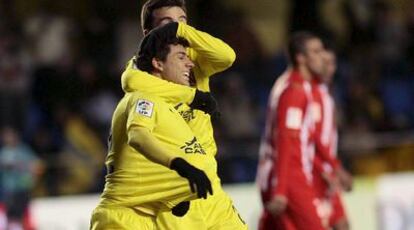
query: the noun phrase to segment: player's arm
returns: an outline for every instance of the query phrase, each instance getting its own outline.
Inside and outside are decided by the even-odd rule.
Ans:
[[[172,159],[178,157],[175,154],[165,149],[158,139],[152,134],[153,130],[155,129],[160,112],[159,107],[163,105],[155,98],[144,96],[138,93],[134,93],[129,96],[127,111],[127,122],[126,127],[128,144],[150,160],[164,166],[169,167]]]
[[[127,128],[128,145],[135,149],[150,160],[174,170],[182,177],[186,178],[189,182],[192,193],[197,193],[199,198],[207,198],[208,193],[213,194],[210,180],[204,172],[190,164],[178,155],[163,147],[162,143],[151,133],[155,127],[158,114],[158,106],[156,102],[145,99],[140,99],[136,100],[132,99],[129,103],[128,109],[129,109],[128,113]]]
[[[273,128],[273,143],[277,155],[273,158],[275,167],[273,167],[276,182],[276,186],[272,187],[271,193],[273,198],[267,206],[274,215],[282,213],[286,207],[287,204],[288,180],[290,180],[289,169],[291,158],[294,153],[300,151],[301,142],[300,141],[300,132],[303,122],[303,117],[306,105],[306,97],[299,87],[290,87],[282,94],[279,100],[279,103],[276,114],[276,127]]]
[[[205,32],[200,31],[191,26],[181,22],[178,23],[177,36],[183,37],[189,41],[191,47],[196,53],[190,53],[190,58],[196,62],[200,69],[203,73],[203,76],[208,77],[214,74],[222,71],[230,67],[233,63],[235,61],[236,55],[233,49],[227,44],[221,40]]]
[[[181,176],[188,179],[190,187],[192,192],[197,192],[199,198],[207,198],[207,193],[213,194],[213,193],[210,181],[205,173],[197,168],[193,166],[183,159],[176,155],[163,148],[159,140],[155,138],[147,128],[141,127],[131,127],[128,133],[128,144],[137,150],[150,160],[154,162],[165,166],[171,169],[176,171]]]
[[[323,165],[323,161],[317,156],[314,157],[313,166],[313,170],[317,172],[320,175],[324,173],[325,171],[325,169]]]
[[[350,173],[346,170],[345,170],[340,162],[336,157],[337,154],[333,153],[332,147],[333,145],[332,140],[333,139],[328,136],[333,134],[329,132],[334,128],[328,125],[333,125],[329,122],[324,122],[328,114],[325,113],[329,112],[324,105],[323,100],[327,99],[322,97],[321,96],[321,100],[315,102],[320,103],[320,108],[323,108],[323,111],[320,112],[321,116],[321,120],[316,123],[316,127],[314,137],[316,157],[318,159],[322,162],[326,162],[331,166],[332,170],[339,180],[342,187],[346,192],[352,190],[352,177]],[[324,170],[320,171],[323,172]],[[318,167],[318,165],[315,166]]]
[[[313,165],[313,169],[316,173],[316,175],[322,177],[328,186],[333,187],[335,186],[334,181],[331,179],[332,169],[329,165],[327,168],[325,163],[321,160],[319,156],[316,155],[314,158]]]
[[[296,152],[300,151],[301,142],[300,139],[300,130],[303,124],[303,118],[307,101],[306,97],[300,87],[290,87],[282,94],[279,100],[279,104],[277,110],[277,126],[274,130],[274,145],[276,148],[277,158],[274,158],[276,167],[274,167],[275,173],[277,180],[277,185],[272,192],[274,195],[278,194],[283,195],[287,195],[287,183],[289,179],[289,166],[292,155]]]
[[[331,153],[331,148],[323,144],[320,140],[316,139],[315,144],[316,152],[316,156],[321,159],[321,161],[328,163],[333,173],[336,177],[337,178],[342,189],[346,191],[351,191],[352,189],[353,179],[351,174],[344,168],[339,160],[334,156],[336,155]]]
[[[328,163],[332,168],[332,170],[337,177],[342,188],[346,191],[351,191],[352,189],[352,185],[353,181],[352,176],[342,165],[339,160],[330,153],[330,148],[324,145],[323,144],[320,140],[320,139],[316,138],[315,142],[316,154],[318,158],[322,161]]]
[[[319,133],[317,128],[314,138],[315,138],[315,142],[316,154],[320,157],[322,161],[326,162],[335,170],[339,168],[337,167],[341,167],[340,163],[331,153],[329,143],[328,145],[323,143],[321,139],[321,136],[320,131]]]
[[[333,122],[328,118],[333,117],[333,110],[328,105],[327,100],[329,100],[328,95],[323,93],[319,86],[313,86],[314,104],[314,109],[313,113],[318,114],[314,116],[315,127],[315,131],[313,136],[315,144],[316,155],[323,161],[328,163],[334,170],[340,167],[339,161],[336,159],[335,154],[332,153],[330,138],[329,138],[332,134],[333,126]]]
[[[172,160],[177,157],[175,154],[173,154],[162,147],[161,143],[151,134],[150,130],[145,127],[133,126],[128,129],[128,144],[135,149],[141,153],[150,160],[154,162],[165,166],[169,168]]]

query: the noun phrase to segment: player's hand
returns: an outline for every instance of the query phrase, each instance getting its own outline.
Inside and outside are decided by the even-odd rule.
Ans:
[[[171,37],[176,36],[179,25],[179,23],[177,22],[168,22],[167,24],[156,27],[151,30],[150,33],[155,35],[159,37]]]
[[[329,172],[323,172],[322,171],[321,176],[325,182],[328,187],[328,194],[329,196],[333,194],[340,189],[341,185],[340,187],[339,181],[336,175]]]
[[[343,190],[348,192],[352,190],[353,179],[351,174],[343,168],[341,167],[339,167],[335,172],[338,179],[340,185]]]
[[[156,48],[155,46],[156,46],[158,40],[165,40],[172,37],[176,36],[179,24],[176,22],[171,22],[169,23],[155,28],[150,31],[142,40],[139,47],[138,54],[144,54],[144,52],[155,52]]]
[[[200,110],[205,112],[209,114],[216,119],[220,117],[220,113],[218,110],[218,106],[217,102],[213,96],[209,92],[205,92],[198,90],[197,89],[194,98],[192,102],[189,106],[194,109]]]
[[[172,214],[178,217],[182,217],[183,216],[187,213],[190,207],[190,203],[189,201],[186,201],[182,202],[175,206],[172,210]]]
[[[187,179],[189,182],[191,190],[193,193],[197,192],[197,194],[198,198],[202,198],[206,199],[209,192],[213,196],[213,192],[210,180],[209,179],[203,171],[193,166],[183,159],[181,158],[174,158],[170,164],[170,168],[176,171],[181,176]]]
[[[288,201],[286,196],[280,195],[276,195],[270,202],[266,203],[265,208],[274,216],[276,216],[282,214],[286,209]]]
[[[147,65],[151,63],[150,57],[155,56],[155,51],[157,50],[156,46],[160,43],[160,40],[165,41],[170,38],[176,36],[177,31],[179,26],[177,22],[172,22],[165,25],[157,27],[152,30],[142,39],[138,49],[136,57],[134,60],[135,65],[140,69],[145,69]]]

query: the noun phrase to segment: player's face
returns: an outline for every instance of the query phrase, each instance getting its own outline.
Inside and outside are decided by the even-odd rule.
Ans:
[[[190,78],[191,70],[194,66],[193,62],[191,61],[186,52],[186,48],[181,45],[170,45],[170,51],[165,61],[161,63],[162,68],[161,69],[160,74],[162,78],[168,81],[183,85],[190,86]]]
[[[324,63],[325,61],[324,69],[324,73],[322,76],[322,81],[326,83],[330,83],[331,82],[333,78],[337,68],[336,60],[336,56],[333,51],[326,50],[324,53]]]
[[[171,6],[173,7],[162,7],[153,11],[153,28],[164,25],[171,22],[182,22],[187,23],[187,16],[185,12],[182,8],[175,6]]]
[[[305,62],[305,63],[307,67],[313,76],[314,75],[319,76],[323,74],[324,70],[324,48],[321,40],[316,38],[307,41],[306,43]]]

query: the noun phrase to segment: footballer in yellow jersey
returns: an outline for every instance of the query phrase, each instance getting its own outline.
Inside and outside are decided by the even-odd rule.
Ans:
[[[155,216],[161,212],[168,211],[181,202],[196,199],[195,190],[199,197],[207,198],[207,192],[212,193],[212,189],[220,188],[220,182],[216,173],[217,169],[214,157],[206,153],[187,124],[173,106],[159,97],[141,92],[125,93],[114,112],[111,128],[112,132],[106,164],[108,169],[105,188],[98,206],[94,211],[91,222],[91,229],[135,229],[139,227],[143,229],[155,229]],[[163,42],[164,46],[158,53],[163,53],[164,57],[152,58],[148,64],[156,66],[152,74],[169,81],[185,84],[189,81],[188,74],[194,65],[189,59],[184,48],[188,43],[183,39],[172,36],[172,39],[167,39]]]
[[[192,109],[188,106],[181,106],[181,104],[189,104],[194,96],[194,91],[189,91],[188,89],[182,90],[183,85],[174,84],[159,80],[155,81],[145,72],[139,71],[131,60],[128,64],[126,69],[122,75],[121,79],[123,90],[126,92],[138,91],[151,93],[161,97],[168,101],[175,103],[180,112],[187,115],[187,119],[191,128],[204,148],[211,154],[216,155],[217,149],[213,134],[213,130],[209,114],[202,111]],[[180,22],[175,30],[177,35],[184,38],[190,42],[190,49],[188,49],[188,55],[195,65],[193,69],[196,82],[196,88],[203,91],[209,92],[209,77],[214,74],[224,70],[232,65],[235,59],[235,54],[232,48],[222,41],[204,32],[198,30],[184,23]]]
[[[216,168],[213,158],[207,155],[188,126],[171,104],[166,103],[157,97],[137,92],[126,94],[117,107],[114,113],[112,132],[112,142],[106,162],[110,172],[106,178],[107,184],[102,195],[101,205],[118,204],[122,206],[135,207],[148,214],[153,215],[163,209],[170,209],[177,204],[176,200],[195,199],[195,195],[190,193],[188,183],[185,179],[177,176],[176,172],[160,164],[156,164],[127,143],[134,128],[144,128],[160,142],[156,143],[173,156],[161,164],[168,165],[171,158],[179,156],[188,161],[198,168],[205,169],[208,176],[213,181]],[[213,172],[213,176],[209,175]]]
[[[142,9],[141,20],[143,29],[145,33],[155,27],[163,25],[171,22],[179,22],[175,35],[185,37],[190,43],[188,54],[195,64],[194,71],[197,89],[209,91],[209,77],[216,73],[224,70],[231,66],[235,59],[235,54],[232,48],[222,41],[206,33],[199,31],[185,23],[187,19],[185,9],[185,3],[181,0],[172,1],[154,0],[148,0]],[[221,190],[215,190],[215,194],[206,200],[196,200],[191,202],[191,206],[187,214],[183,217],[179,218],[167,212],[158,215],[157,223],[157,227],[161,229],[247,229],[247,227],[241,219],[234,207],[229,196]],[[177,100],[176,108],[187,122],[202,145],[206,150],[207,154],[216,155],[217,150],[213,135],[213,129],[211,123],[210,116],[200,111],[194,110],[189,107],[184,99],[181,103]],[[177,98],[178,86],[162,84],[162,82],[153,83],[150,78],[141,78],[142,73],[130,62],[122,77],[122,84],[124,91],[135,91],[135,90],[147,92],[157,95],[161,93],[163,97]]]

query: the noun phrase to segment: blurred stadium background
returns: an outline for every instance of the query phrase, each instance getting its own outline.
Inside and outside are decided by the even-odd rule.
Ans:
[[[344,197],[353,229],[414,229],[414,175],[414,89],[414,2],[409,0],[225,0],[187,0],[190,24],[223,39],[235,49],[238,57],[233,67],[212,79],[212,89],[219,102],[222,118],[214,124],[219,151],[219,173],[227,190],[236,197],[236,206],[254,230],[260,205],[254,183],[258,152],[258,145],[263,126],[268,93],[275,79],[286,67],[284,47],[291,31],[305,29],[319,33],[337,49],[339,67],[334,83],[334,92],[337,105],[340,136],[339,156],[356,178],[354,192]],[[122,93],[120,86],[120,76],[126,62],[134,53],[142,36],[138,15],[143,1],[80,0],[64,1],[42,0],[0,0],[0,126],[12,126],[19,132],[23,142],[30,146],[44,164],[33,191],[34,201],[33,215],[40,229],[86,229],[90,211],[96,203],[98,193],[102,190],[104,171],[103,164],[106,151],[106,140],[112,112]],[[67,222],[68,215],[75,216],[82,213],[80,221]],[[61,211],[61,217],[48,213],[50,207]],[[47,223],[61,219],[65,225]]]

